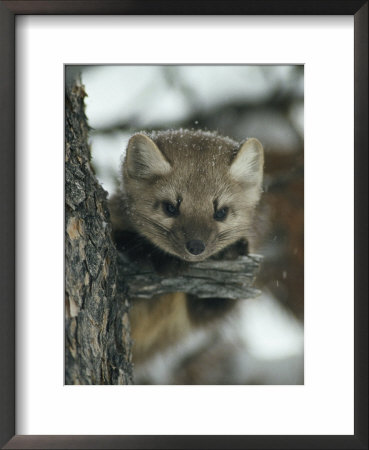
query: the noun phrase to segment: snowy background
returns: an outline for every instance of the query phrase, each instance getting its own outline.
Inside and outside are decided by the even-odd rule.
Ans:
[[[188,128],[214,130],[240,141],[248,137],[257,137],[263,144],[265,151],[264,193],[259,213],[258,235],[252,244],[253,250],[264,255],[265,260],[258,278],[258,286],[263,294],[256,299],[240,302],[238,313],[215,330],[199,332],[182,345],[158,356],[136,374],[138,382],[165,384],[303,384],[303,225],[304,221],[303,192],[303,116],[304,82],[303,66],[282,66],[74,66],[73,70],[80,70],[87,95],[85,100],[87,117],[91,128],[91,147],[93,163],[97,176],[108,193],[112,193],[117,183],[120,165],[128,139],[134,132],[176,128]]]

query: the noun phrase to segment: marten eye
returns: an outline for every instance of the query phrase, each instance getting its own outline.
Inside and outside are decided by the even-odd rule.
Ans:
[[[218,210],[214,213],[214,219],[220,221],[225,219],[227,215],[228,211],[228,208],[226,207],[223,208]]]
[[[179,214],[179,210],[176,206],[169,202],[163,202],[163,208],[165,213],[170,217],[176,216]]]

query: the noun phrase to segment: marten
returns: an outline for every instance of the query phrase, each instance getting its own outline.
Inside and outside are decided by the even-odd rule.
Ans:
[[[127,252],[132,260],[150,266],[161,274],[172,275],[177,274],[193,263],[210,258],[233,259],[248,252],[248,239],[255,209],[261,197],[263,172],[263,147],[256,138],[250,138],[241,143],[213,132],[197,130],[170,130],[157,132],[134,134],[129,140],[121,171],[121,186],[109,201],[114,239],[118,249]],[[138,365],[157,352],[166,348],[195,328],[220,319],[234,307],[236,301],[222,298],[199,299],[184,292],[155,296],[150,299],[133,299],[130,316],[133,345],[133,362]]]

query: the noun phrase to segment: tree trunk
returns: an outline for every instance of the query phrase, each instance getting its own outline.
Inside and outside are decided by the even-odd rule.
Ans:
[[[90,163],[90,149],[88,143],[88,127],[84,109],[84,89],[77,77],[71,80],[67,78],[65,109],[65,327],[65,384],[132,384],[131,345],[128,315],[129,301],[117,287],[117,264],[116,251],[111,238],[111,229],[107,205],[106,193],[97,181]]]

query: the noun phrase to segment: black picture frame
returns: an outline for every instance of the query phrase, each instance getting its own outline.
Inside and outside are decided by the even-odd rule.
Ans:
[[[368,29],[368,0],[202,0],[158,0],[154,2],[149,0],[60,0],[26,1],[0,1],[0,232],[0,297],[0,445],[8,449],[59,449],[93,449],[98,448],[121,449],[158,449],[218,449],[222,448],[235,449],[247,448],[260,449],[368,449],[368,252]],[[20,14],[133,14],[166,15],[170,14],[239,15],[354,15],[355,67],[354,112],[355,116],[354,145],[355,180],[355,219],[354,260],[355,267],[354,284],[355,305],[354,422],[354,435],[344,436],[204,436],[19,436],[15,435],[15,298],[16,290],[15,267],[15,161],[15,17]]]

